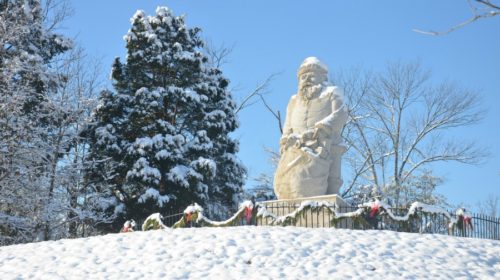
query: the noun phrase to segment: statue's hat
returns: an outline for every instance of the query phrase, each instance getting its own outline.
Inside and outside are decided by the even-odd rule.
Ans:
[[[328,69],[326,65],[321,62],[318,58],[314,57],[308,57],[303,61],[298,70],[297,75],[298,77],[303,74],[309,72],[319,72],[324,74],[327,75],[328,71]]]

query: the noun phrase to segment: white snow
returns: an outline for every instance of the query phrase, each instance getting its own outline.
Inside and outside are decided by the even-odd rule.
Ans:
[[[335,99],[342,101],[344,100],[344,94],[342,89],[336,86],[331,85],[331,83],[327,82],[326,81],[323,85],[325,86],[325,89],[321,92],[320,97],[320,98],[324,98],[332,96],[333,94],[335,95]]]
[[[171,169],[167,176],[170,180],[177,182],[182,185],[182,186],[187,188],[189,187],[189,183],[187,179],[188,176],[190,172],[189,168],[183,165],[177,165]]]
[[[161,150],[155,154],[155,158],[159,160],[163,159],[167,159],[172,153],[167,150],[163,149],[164,150]]]
[[[191,89],[185,89],[184,92],[185,96],[187,99],[188,100],[198,102],[196,103],[200,102],[200,95],[198,93]]]
[[[466,211],[464,208],[459,208],[457,209],[455,214],[458,216],[463,216],[470,217],[470,216]]]
[[[313,64],[318,66],[322,68],[327,72],[328,72],[328,67],[319,60],[318,58],[314,57],[307,57],[303,62],[301,65],[301,67],[310,66],[308,65],[313,65]]]
[[[157,221],[159,225],[163,228],[168,228],[163,224],[162,219],[163,218],[162,215],[159,213],[154,213],[147,217],[142,226],[142,230],[145,231],[146,223],[148,220],[152,220]]]
[[[203,212],[203,208],[199,205],[196,202],[195,204],[187,207],[183,212],[185,214],[192,214],[198,212]]]
[[[149,188],[139,197],[138,201],[141,203],[143,203],[147,201],[147,199],[151,198],[155,199],[158,206],[161,207],[165,204],[169,202],[170,198],[170,196],[168,195],[161,195],[158,190],[157,190],[153,188]]]
[[[142,10],[137,10],[133,16],[130,20],[130,23],[133,24],[135,20],[136,19],[140,18],[144,18],[145,16],[145,12]]]
[[[135,176],[141,178],[145,181],[156,181],[161,179],[161,175],[160,171],[156,168],[150,166],[149,163],[146,158],[140,157],[134,164],[133,169],[128,171],[127,174],[127,178]]]
[[[208,159],[203,157],[199,157],[199,158],[191,163],[191,166],[200,168],[204,168],[208,170],[212,176],[215,176],[217,167],[216,163],[211,159]]]
[[[247,201],[243,201],[239,206],[240,210],[242,208],[248,208],[252,209],[254,206],[253,202],[249,200],[245,200]]]
[[[0,274],[3,279],[218,279],[435,279],[500,279],[500,241],[461,238],[438,235],[425,235],[384,231],[359,231],[332,229],[311,229],[291,227],[265,227],[243,226],[231,228],[198,228],[174,229],[116,234],[80,239],[64,240],[0,247]]]
[[[160,6],[159,5],[156,9],[156,13],[158,16],[162,16],[162,17],[166,16],[170,16],[171,15],[170,11],[168,7]]]

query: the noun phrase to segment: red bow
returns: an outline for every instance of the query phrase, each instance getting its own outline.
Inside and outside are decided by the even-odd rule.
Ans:
[[[473,228],[472,223],[472,218],[469,216],[464,216],[463,218],[464,226],[465,226],[469,225],[471,229]]]
[[[372,203],[371,209],[371,213],[370,211],[369,217],[372,218],[376,215],[379,210],[379,206],[380,207],[378,203],[374,203],[373,205]]]
[[[246,219],[247,224],[250,224],[252,216],[252,208],[248,207],[246,207],[245,210],[244,215]]]
[[[192,213],[185,213],[185,216],[186,222],[190,222],[191,220]]]

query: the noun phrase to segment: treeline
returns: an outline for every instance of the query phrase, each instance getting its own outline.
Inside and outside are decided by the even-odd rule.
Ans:
[[[53,1],[27,0],[0,0],[0,245],[72,237],[78,237],[117,231],[125,219],[141,220],[153,212],[165,213],[182,209],[195,201],[216,214],[233,207],[241,195],[246,171],[237,158],[238,142],[228,135],[238,127],[235,103],[228,89],[229,82],[203,49],[204,42],[200,38],[200,29],[187,27],[183,17],[176,16],[167,8],[158,8],[155,15],[147,16],[140,10],[132,17],[132,25],[126,36],[127,57],[123,62],[117,58],[112,66],[113,89],[101,90],[99,64],[93,64],[73,42],[56,32],[58,24],[68,15],[66,6]]]

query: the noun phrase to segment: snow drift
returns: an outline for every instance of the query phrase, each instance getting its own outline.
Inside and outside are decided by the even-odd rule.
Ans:
[[[500,241],[461,238],[439,235],[425,235],[384,231],[357,231],[328,228],[312,229],[292,227],[265,227],[243,226],[230,228],[196,228],[174,229],[116,234],[80,239],[64,240],[0,247],[0,274],[2,279],[192,279],[348,279],[373,279],[381,277],[387,279],[500,279]]]

